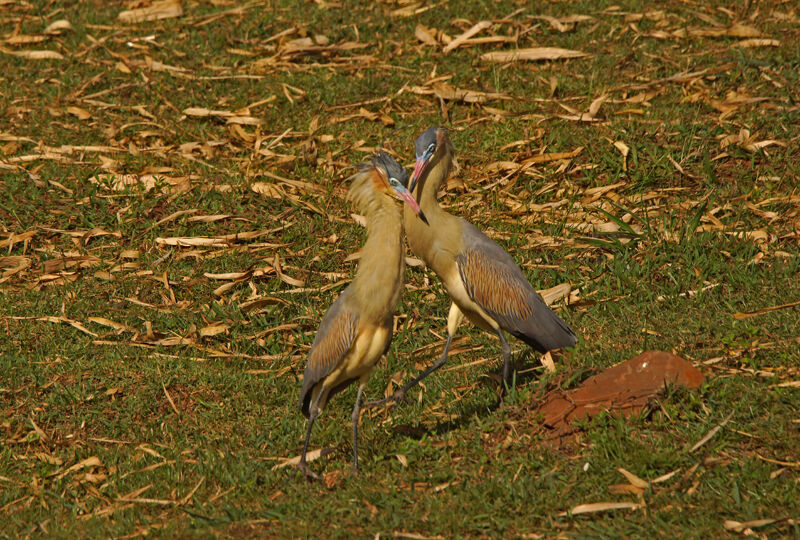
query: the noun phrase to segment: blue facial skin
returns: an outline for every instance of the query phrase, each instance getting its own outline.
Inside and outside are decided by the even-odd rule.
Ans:
[[[423,132],[415,141],[415,150],[416,164],[414,172],[411,179],[410,191],[413,191],[419,178],[422,174],[428,162],[432,157],[436,151],[437,143],[437,133],[440,127],[432,127]]]

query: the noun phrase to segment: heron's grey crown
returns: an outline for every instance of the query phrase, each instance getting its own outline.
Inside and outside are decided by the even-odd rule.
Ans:
[[[431,144],[436,144],[437,140],[437,131],[442,128],[435,126],[423,132],[415,141],[415,154],[418,158],[423,155]]]
[[[409,179],[409,175],[406,169],[401,166],[396,160],[384,151],[380,151],[373,155],[371,162],[373,166],[382,168],[387,173],[387,177],[397,179],[403,186],[407,187]]]

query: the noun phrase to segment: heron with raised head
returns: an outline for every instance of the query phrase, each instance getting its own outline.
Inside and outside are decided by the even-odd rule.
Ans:
[[[358,471],[358,453],[357,436],[362,394],[368,378],[376,364],[389,348],[393,331],[393,317],[399,301],[404,282],[404,262],[403,222],[394,196],[404,201],[414,215],[424,223],[426,217],[407,188],[408,172],[387,154],[381,151],[373,156],[370,162],[360,166],[358,172],[350,177],[348,198],[366,218],[368,239],[363,247],[356,276],[325,314],[313,341],[305,369],[299,404],[300,410],[308,419],[308,427],[298,468],[309,477],[317,477],[305,464],[311,432],[314,422],[331,397],[357,380],[359,385],[352,415],[353,461],[354,471]]]
[[[400,402],[407,391],[445,363],[454,334],[464,317],[479,327],[496,335],[501,343],[503,358],[503,382],[509,383],[511,351],[503,332],[508,332],[539,352],[575,346],[577,338],[571,328],[548,307],[507,252],[472,224],[445,211],[438,205],[437,192],[448,176],[454,160],[455,151],[445,127],[432,127],[421,134],[415,141],[416,162],[409,188],[427,218],[424,225],[412,211],[404,210],[404,225],[410,247],[441,279],[452,301],[447,321],[447,337],[443,352],[437,361],[390,397],[368,404],[373,407],[390,401]]]

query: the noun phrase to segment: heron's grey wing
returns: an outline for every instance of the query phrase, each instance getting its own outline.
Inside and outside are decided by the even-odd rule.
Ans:
[[[359,315],[351,308],[347,300],[349,296],[347,288],[331,306],[323,318],[314,339],[309,355],[305,370],[299,405],[301,410],[306,417],[309,413],[311,391],[316,384],[323,380],[337,368],[345,357],[355,341]]]
[[[540,352],[576,345],[577,338],[569,326],[548,307],[507,252],[473,225],[462,220],[463,249],[456,258],[460,276],[471,299],[482,307],[504,329]]]

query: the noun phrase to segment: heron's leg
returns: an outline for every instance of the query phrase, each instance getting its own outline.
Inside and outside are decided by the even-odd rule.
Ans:
[[[502,373],[503,381],[506,385],[510,383],[510,370],[511,350],[509,345],[504,337],[502,329],[498,328],[497,330],[497,334],[500,340],[501,344],[504,363],[503,364],[503,369]]]
[[[306,462],[306,457],[313,425],[319,413],[319,404],[323,391],[320,391],[310,406],[308,426],[303,448],[300,460],[296,468],[308,478],[319,478],[316,474],[311,471]]]
[[[367,403],[364,407],[371,407],[380,406],[390,401],[399,402],[403,400],[407,392],[430,374],[444,365],[448,356],[451,343],[454,335],[464,316],[456,304],[452,302],[448,318],[448,334],[444,349],[439,359],[411,381],[403,387],[395,392],[392,396],[380,400]]]
[[[353,425],[352,429],[353,439],[353,464],[354,472],[358,473],[358,427],[360,415],[361,403],[362,396],[365,385],[363,382],[359,385],[354,408],[352,414],[352,419]]]

